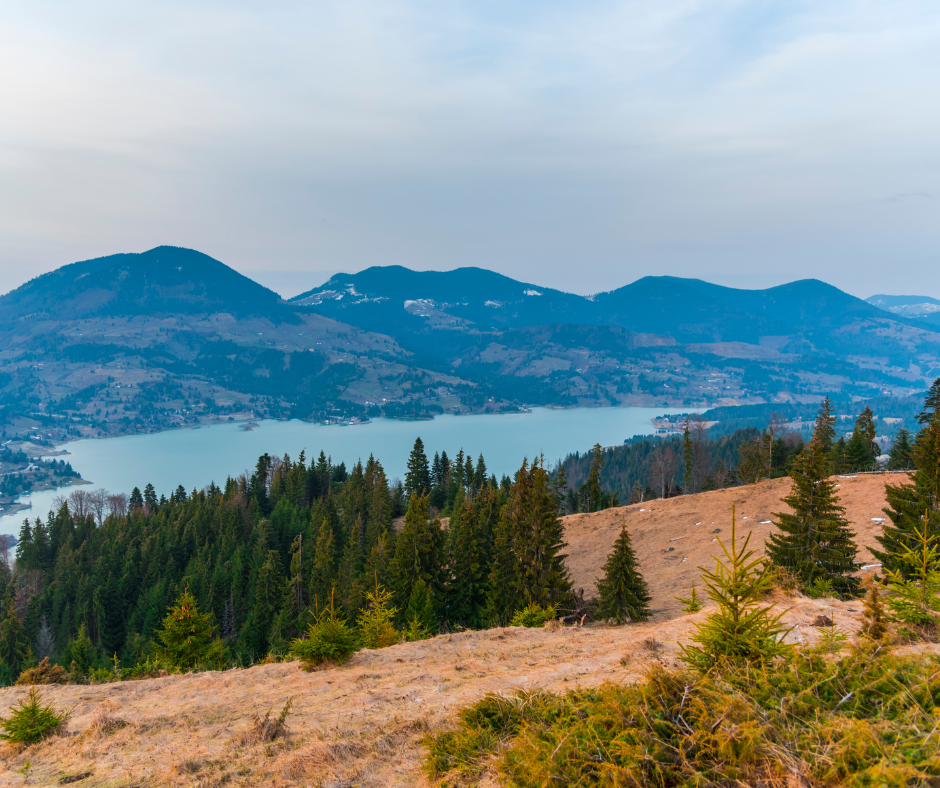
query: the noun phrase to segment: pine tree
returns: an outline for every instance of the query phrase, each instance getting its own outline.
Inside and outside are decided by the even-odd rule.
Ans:
[[[210,615],[200,613],[197,602],[190,592],[188,586],[176,600],[163,621],[163,629],[156,633],[164,645],[166,658],[171,665],[182,670],[192,669],[202,663],[211,653],[213,627],[210,621]]]
[[[834,484],[829,478],[827,458],[822,446],[815,436],[794,463],[789,474],[793,481],[791,493],[782,500],[791,507],[793,513],[777,513],[776,532],[771,534],[766,548],[768,556],[772,562],[797,574],[804,588],[816,582],[831,582],[835,591],[844,595],[854,595],[857,589],[857,580],[849,574],[855,570],[854,561],[857,549],[853,540],[854,534],[843,518],[844,508],[838,505]]]
[[[604,459],[603,450],[599,443],[592,448],[592,458],[587,483],[588,512],[600,511],[603,507],[603,493],[601,485],[601,474],[604,464]]]
[[[915,535],[916,541],[913,546],[905,545],[902,552],[896,556],[896,562],[904,567],[905,571],[887,569],[888,589],[893,593],[888,598],[887,603],[895,618],[902,622],[923,627],[934,627],[940,619],[940,534],[931,532],[929,514],[925,511]]]
[[[334,563],[335,559],[332,528],[328,519],[324,518],[319,530],[314,552],[314,563],[310,579],[309,596],[316,612],[325,607],[328,598],[335,584],[334,569]]]
[[[921,522],[926,511],[928,522],[928,532],[931,537],[940,533],[940,413],[936,413],[917,436],[912,451],[914,469],[908,482],[895,485],[885,483],[887,506],[884,510],[891,522],[877,538],[883,549],[871,551],[883,564],[886,570],[892,570],[907,576],[909,568],[900,557],[916,546]],[[926,405],[925,412],[930,412]]]
[[[913,468],[913,450],[910,439],[910,434],[906,429],[902,428],[896,434],[889,452],[889,459],[887,465],[887,470],[907,470]]]
[[[927,425],[940,419],[940,376],[933,383],[926,396],[923,410],[918,415],[918,420],[920,424]]]
[[[23,670],[31,666],[28,664],[30,651],[28,642],[24,634],[22,625],[15,612],[12,585],[6,592],[4,602],[4,614],[0,624],[0,683],[7,685],[11,684]]]
[[[396,608],[405,613],[415,587],[419,580],[423,583],[432,599],[438,590],[438,579],[442,560],[443,534],[438,520],[429,521],[429,503],[427,495],[415,494],[410,497],[403,528],[396,538],[395,553],[391,569],[393,601]]]
[[[408,496],[426,494],[430,492],[431,488],[430,473],[423,443],[419,436],[416,440],[407,463],[407,470],[405,482],[405,489]]]
[[[750,533],[739,548],[736,533],[736,514],[733,507],[730,546],[718,539],[727,562],[717,558],[715,571],[703,571],[703,576],[709,597],[718,607],[698,628],[692,639],[696,646],[682,647],[682,660],[703,672],[723,663],[756,662],[767,661],[787,650],[780,638],[789,630],[779,622],[783,613],[773,616],[771,607],[762,607],[760,603],[771,587],[767,562],[749,549]]]
[[[871,470],[873,463],[873,458],[870,450],[866,443],[866,439],[860,430],[856,429],[853,433],[849,441],[845,443],[844,456],[844,463],[845,471],[851,473]]]
[[[432,634],[437,631],[437,624],[432,597],[427,585],[420,576],[415,582],[408,600],[403,612],[403,619],[406,623],[408,629],[413,631],[419,629]]]
[[[604,576],[597,584],[600,600],[599,617],[613,621],[619,624],[629,621],[644,621],[650,616],[649,603],[651,599],[647,584],[637,568],[636,556],[632,548],[628,531],[624,525],[604,568]]]

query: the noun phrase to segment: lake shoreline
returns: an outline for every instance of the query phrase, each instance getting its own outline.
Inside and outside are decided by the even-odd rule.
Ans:
[[[524,459],[543,455],[552,464],[570,453],[589,450],[596,442],[604,446],[618,445],[635,435],[655,435],[654,418],[694,411],[688,407],[680,409],[627,407],[608,407],[561,409],[537,408],[509,413],[471,414],[473,419],[458,418],[456,414],[441,414],[430,420],[374,419],[354,430],[343,429],[346,425],[324,425],[300,420],[250,419],[206,425],[181,425],[167,430],[106,438],[83,438],[56,444],[55,451],[67,447],[71,465],[89,485],[124,494],[152,483],[160,494],[169,494],[181,484],[186,490],[201,489],[211,483],[224,484],[226,478],[252,472],[260,454],[296,457],[303,449],[312,460],[322,451],[337,465],[343,461],[348,469],[372,456],[381,462],[389,480],[404,479],[407,458],[417,436],[422,438],[429,460],[442,450],[452,457],[461,449],[475,460],[482,453],[489,471],[498,477],[516,472]],[[67,486],[16,498],[15,504],[30,505],[43,517],[54,496],[68,494]],[[0,511],[0,522],[12,523],[15,519]],[[251,429],[242,428],[249,423],[257,425]]]

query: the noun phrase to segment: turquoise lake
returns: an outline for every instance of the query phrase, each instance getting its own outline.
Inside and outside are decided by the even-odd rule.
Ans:
[[[84,489],[104,488],[118,494],[152,483],[159,494],[168,494],[181,484],[188,492],[252,469],[261,453],[296,456],[305,448],[308,459],[322,451],[349,468],[359,459],[366,460],[371,452],[381,462],[389,479],[404,478],[407,457],[417,436],[422,438],[429,458],[444,449],[452,459],[461,447],[475,459],[482,451],[490,474],[513,474],[525,457],[532,458],[541,453],[551,465],[572,451],[586,451],[596,443],[607,446],[621,443],[626,437],[655,433],[651,420],[657,416],[689,411],[676,408],[614,408],[564,410],[537,408],[525,413],[463,416],[445,415],[424,422],[378,419],[356,426],[322,425],[298,421],[262,420],[251,431],[236,423],[113,438],[77,441],[63,446],[70,454],[65,457],[90,485]],[[0,532],[17,533],[23,517],[45,516],[56,496],[69,492],[67,487],[20,497],[22,502],[32,504],[32,509],[0,517]]]

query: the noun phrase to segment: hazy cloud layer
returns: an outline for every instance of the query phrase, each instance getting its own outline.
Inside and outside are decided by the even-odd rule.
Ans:
[[[80,4],[7,0],[0,16],[0,292],[68,261],[169,243],[203,250],[288,295],[319,283],[332,272],[393,263],[428,269],[480,264],[526,280],[580,292],[610,289],[647,274],[672,273],[752,288],[815,275],[858,295],[907,292],[940,296],[940,7],[934,2],[771,2],[668,0],[557,2],[198,2],[131,3],[88,0]]]

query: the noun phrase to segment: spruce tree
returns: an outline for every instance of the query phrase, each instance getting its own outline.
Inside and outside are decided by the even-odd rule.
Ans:
[[[391,568],[393,603],[397,609],[405,613],[415,587],[419,580],[425,585],[432,600],[437,592],[444,536],[437,520],[429,521],[429,503],[427,495],[413,494],[410,499],[403,528],[396,538],[395,553]]]
[[[529,467],[524,463],[517,475],[510,499],[508,513],[511,519],[512,533],[512,550],[515,557],[518,589],[521,595],[518,607],[536,604],[544,608],[560,602],[570,591],[570,583],[561,550],[565,547],[563,525],[558,515],[557,501],[552,491],[550,475],[541,459]]]
[[[431,491],[430,471],[422,440],[419,436],[415,442],[407,463],[407,471],[405,481],[405,489],[408,496],[427,494]]]
[[[893,440],[891,448],[889,451],[889,459],[887,465],[887,470],[910,470],[913,466],[913,448],[911,444],[911,439],[909,431],[901,427],[896,434]]]
[[[836,419],[832,411],[832,405],[828,395],[821,405],[817,418],[814,431],[814,437],[817,442],[818,451],[824,454],[828,454],[832,447],[836,433],[835,429]]]
[[[929,536],[940,534],[940,412],[936,412],[915,439],[912,455],[914,469],[910,476],[910,481],[895,485],[885,483],[887,506],[884,511],[892,523],[885,526],[883,535],[877,538],[883,549],[871,551],[883,564],[886,570],[894,570],[907,578],[910,569],[900,558],[906,551],[916,546],[921,522],[926,512]],[[929,407],[925,406],[925,413],[932,413]]]
[[[3,607],[3,617],[0,621],[0,683],[7,685],[12,684],[20,673],[28,667],[30,649],[21,624],[15,612],[12,586],[6,591]]]
[[[446,619],[451,625],[477,628],[482,625],[482,616],[486,598],[486,576],[483,563],[485,546],[478,531],[474,507],[471,502],[458,496],[448,528],[448,566],[450,571],[446,591],[447,606]]]
[[[816,582],[830,581],[835,591],[843,595],[854,595],[857,589],[857,580],[849,574],[855,570],[854,561],[857,549],[853,540],[854,534],[843,518],[844,508],[838,505],[834,484],[828,473],[828,458],[823,450],[823,445],[814,437],[794,462],[789,474],[793,481],[791,493],[782,500],[791,507],[793,513],[777,513],[776,532],[771,534],[766,548],[767,554],[772,562],[795,573],[804,588]]]
[[[328,518],[324,518],[319,530],[314,550],[314,560],[309,585],[309,598],[314,609],[315,614],[325,607],[335,584],[334,568],[335,556],[332,528]]]
[[[163,620],[163,629],[156,633],[164,645],[167,661],[176,668],[185,670],[194,668],[204,661],[211,653],[213,627],[210,620],[210,614],[202,614],[195,599],[187,587],[177,599]]]
[[[918,415],[919,424],[926,425],[940,419],[940,376],[933,383],[926,396],[923,410]]]
[[[624,525],[604,568],[604,576],[597,584],[600,600],[599,617],[621,624],[627,621],[644,621],[650,616],[649,603],[651,599],[647,584],[637,568],[637,562],[627,529]]]
[[[695,448],[691,433],[690,422],[690,417],[687,417],[684,424],[682,444],[683,466],[684,471],[683,480],[684,492],[687,494],[694,492],[694,474]]]
[[[849,441],[845,443],[844,458],[844,463],[845,471],[851,473],[871,470],[873,465],[873,458],[864,436],[860,430],[856,429],[853,433]]]
[[[414,584],[402,617],[406,624],[407,631],[413,633],[419,631],[433,635],[437,630],[437,621],[434,610],[434,605],[430,591],[423,579],[419,577]]]
[[[781,638],[789,629],[779,623],[783,613],[774,615],[771,607],[762,605],[762,601],[772,586],[766,561],[749,549],[750,533],[738,547],[736,532],[736,514],[733,506],[730,544],[726,546],[719,537],[718,542],[727,561],[716,558],[715,571],[704,571],[703,576],[709,597],[718,607],[698,628],[691,640],[698,645],[682,648],[682,658],[687,664],[704,672],[723,663],[765,662],[787,651],[789,647],[781,643]]]
[[[604,464],[604,459],[603,450],[599,443],[592,448],[592,456],[587,483],[587,493],[588,505],[586,510],[590,512],[600,511],[603,507],[603,493],[601,485],[601,474]]]

